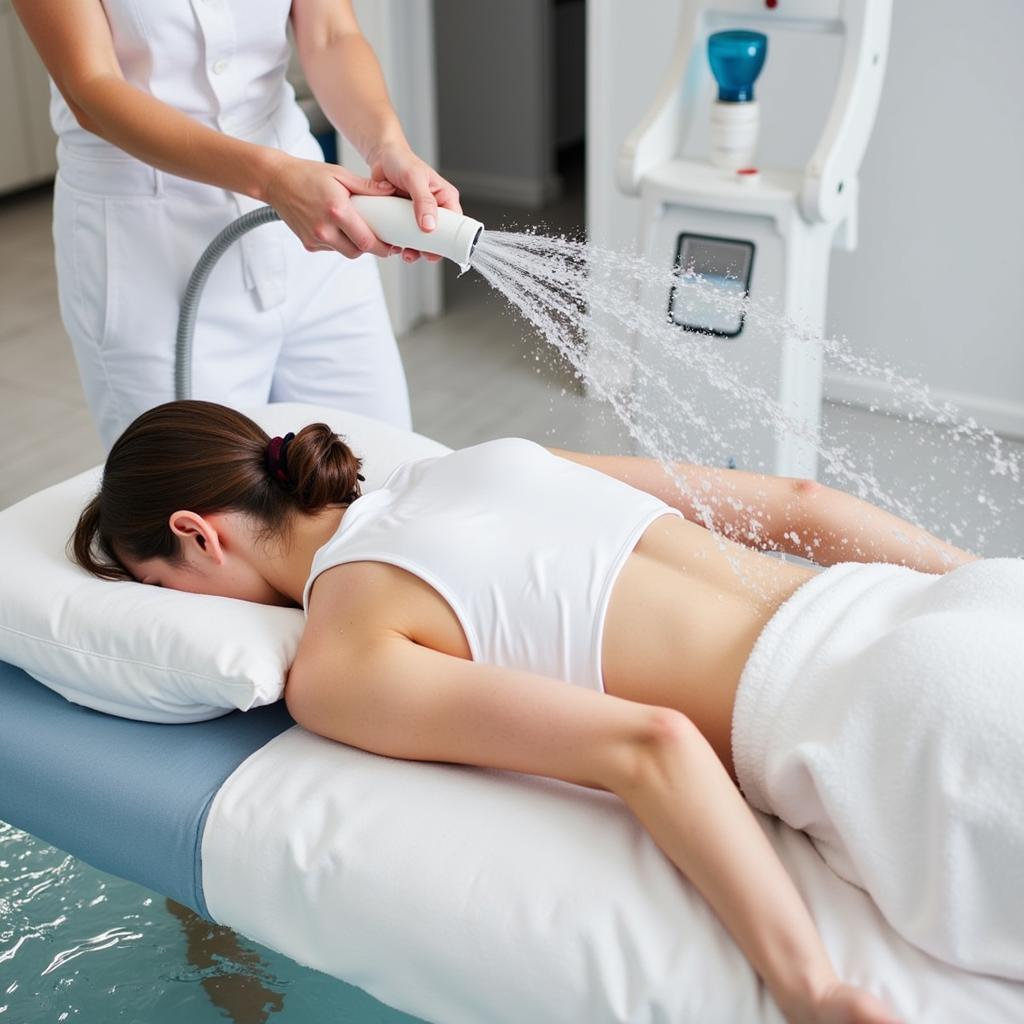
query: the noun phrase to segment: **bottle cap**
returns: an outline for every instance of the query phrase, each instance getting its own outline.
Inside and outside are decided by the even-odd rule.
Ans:
[[[753,86],[764,64],[767,46],[767,37],[762,33],[750,30],[739,29],[716,32],[708,36],[707,47],[709,63],[719,86],[718,101],[737,103],[748,102],[754,99]]]

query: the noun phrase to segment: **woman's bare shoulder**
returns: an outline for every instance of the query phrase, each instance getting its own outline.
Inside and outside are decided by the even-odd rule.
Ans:
[[[362,560],[342,563],[325,569],[318,574],[313,584],[309,601],[309,609],[311,617],[315,607],[323,608],[328,606],[333,610],[352,607],[371,609],[382,599],[391,597],[393,589],[408,584],[405,580],[409,575],[396,566],[386,562],[374,560]]]
[[[356,561],[327,568],[317,576],[310,591],[306,626],[302,644],[307,645],[324,640],[339,642],[349,639],[356,629],[362,634],[368,629],[396,621],[411,589],[408,573],[392,565],[374,561]]]
[[[470,659],[472,654],[463,626],[454,609],[428,582],[404,568],[384,562],[363,561],[343,564],[324,571],[317,579],[312,589],[306,626],[296,659],[304,670],[335,667],[341,662],[352,663],[372,648],[381,639],[398,637],[443,653]]]

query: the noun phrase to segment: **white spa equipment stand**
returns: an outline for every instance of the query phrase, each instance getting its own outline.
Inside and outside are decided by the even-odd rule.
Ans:
[[[833,245],[851,252],[857,245],[858,170],[872,129],[882,87],[891,19],[891,0],[690,0],[683,11],[681,31],[669,71],[651,108],[621,147],[617,171],[619,188],[641,199],[640,248],[658,266],[679,265],[712,278],[727,262],[732,292],[747,290],[752,302],[769,298],[773,310],[820,336],[824,332],[830,250]],[[769,37],[767,61],[772,61],[771,29],[839,34],[845,42],[835,93],[821,137],[802,171],[760,168],[757,174],[742,174],[678,156],[701,96],[706,99],[715,84],[706,53],[709,33],[738,27],[760,31]],[[817,458],[813,442],[820,424],[822,396],[821,347],[791,338],[778,342],[759,339],[757,325],[709,311],[707,323],[687,324],[694,312],[673,312],[671,295],[647,288],[644,298],[680,325],[679,344],[686,344],[691,330],[719,335],[723,354],[757,368],[758,383],[779,401],[786,416],[798,426],[775,437],[766,423],[759,438],[742,446],[748,454],[741,465],[739,454],[726,462],[739,468],[810,478],[816,476]],[[725,401],[708,395],[707,415],[727,438],[732,435]]]

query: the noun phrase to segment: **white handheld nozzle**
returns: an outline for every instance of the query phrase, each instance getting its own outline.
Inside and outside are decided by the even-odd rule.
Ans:
[[[438,207],[436,228],[429,232],[422,231],[416,221],[412,201],[401,197],[352,195],[351,204],[380,239],[389,244],[444,256],[456,263],[464,270],[468,269],[473,250],[485,227],[475,219]]]

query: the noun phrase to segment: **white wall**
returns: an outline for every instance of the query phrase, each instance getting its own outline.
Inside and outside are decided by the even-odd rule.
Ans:
[[[856,253],[833,253],[828,312],[829,333],[846,335],[855,351],[879,355],[990,426],[1011,436],[1024,437],[1024,110],[1018,79],[1020,38],[1024,37],[1024,2],[996,0],[967,5],[945,0],[895,0],[889,62],[877,123],[861,171],[860,245]],[[614,185],[614,156],[621,141],[644,113],[669,60],[681,6],[679,0],[590,0],[588,7],[588,229],[593,240],[603,245],[629,245],[636,237],[637,201],[620,195]],[[772,38],[759,96],[763,106],[762,162],[800,165],[817,135],[834,75],[838,47],[824,39]],[[886,397],[869,392],[861,382],[833,377],[826,383],[829,395],[868,402]],[[700,153],[708,136],[702,124],[685,147],[688,153]],[[817,48],[797,61],[804,43]]]
[[[49,122],[49,81],[45,68],[8,0],[0,0],[0,136],[5,144],[0,149],[0,195],[49,180],[56,170],[56,140]]]
[[[383,70],[391,100],[410,144],[417,154],[435,167],[438,156],[432,14],[432,0],[356,0],[355,8],[362,31],[374,49]],[[381,278],[393,330],[401,336],[421,320],[437,317],[442,309],[442,271],[440,265],[421,260],[407,265],[397,257],[380,261]],[[353,147],[339,135],[340,162],[357,173],[368,173],[368,167]]]
[[[552,7],[550,0],[434,0],[440,151],[443,174],[458,185],[463,198],[497,200],[527,207],[538,207],[559,193],[554,164],[554,135]]]

